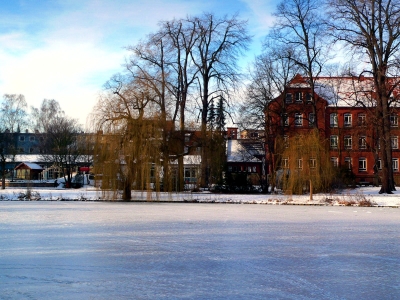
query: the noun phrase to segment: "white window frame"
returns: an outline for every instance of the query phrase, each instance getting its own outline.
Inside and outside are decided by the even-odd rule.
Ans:
[[[330,116],[330,127],[338,127],[338,114],[336,113],[331,113]]]
[[[289,159],[287,158],[282,158],[281,165],[281,167],[285,169],[289,168]]]
[[[284,147],[287,148],[289,147],[289,136],[285,135],[284,134],[283,139]]]
[[[393,158],[392,160],[392,164],[393,170],[394,172],[398,172],[399,170],[399,162],[398,158]]]
[[[309,119],[308,117],[309,122],[309,126],[312,127],[316,126],[315,125],[315,113],[311,113],[313,112],[309,113]]]
[[[359,171],[367,171],[367,159],[364,157],[360,157],[358,161],[358,167]]]
[[[366,136],[360,136],[359,139],[359,144],[358,142],[359,149],[367,149],[367,147]]]
[[[303,169],[303,160],[304,159],[300,158],[296,160],[296,163],[297,169]]]
[[[303,114],[301,113],[295,113],[294,118],[294,123],[296,127],[300,127],[303,126]]]
[[[310,158],[309,161],[309,167],[312,169],[316,168],[316,158]]]
[[[300,92],[296,92],[295,95],[295,102],[302,102],[302,93]]]
[[[331,157],[330,160],[332,164],[334,167],[338,167],[339,164],[338,157]]]
[[[398,127],[398,116],[396,115],[390,115],[390,126],[393,127]]]
[[[383,160],[379,159],[377,161],[377,166],[378,170],[382,170],[382,161]]]
[[[337,149],[338,147],[338,136],[336,135],[331,135],[330,138],[330,148],[333,149]]]
[[[361,126],[365,126],[366,124],[366,114],[364,113],[359,113],[357,117],[358,119],[358,125]]]
[[[352,114],[350,113],[345,113],[344,116],[344,126],[347,127],[351,127],[352,125]]]
[[[344,148],[347,149],[352,149],[352,137],[351,135],[347,135],[345,136],[344,137]]]
[[[392,136],[391,139],[391,145],[392,149],[398,149],[398,136]]]

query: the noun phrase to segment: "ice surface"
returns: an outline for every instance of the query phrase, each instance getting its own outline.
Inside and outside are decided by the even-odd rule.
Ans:
[[[209,204],[68,202],[33,202],[1,201],[0,206],[0,299],[396,299],[400,294],[400,225],[399,210],[394,208],[326,207]]]

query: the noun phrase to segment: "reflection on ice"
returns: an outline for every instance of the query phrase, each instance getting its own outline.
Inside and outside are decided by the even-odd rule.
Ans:
[[[398,209],[331,207],[316,207],[204,204],[152,204],[61,202],[0,202],[0,268],[0,288],[3,299],[228,299],[395,299],[400,293],[400,274],[398,268],[400,261],[399,233],[400,226]]]

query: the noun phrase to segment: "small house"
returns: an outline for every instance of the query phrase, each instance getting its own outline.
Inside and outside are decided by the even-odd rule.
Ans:
[[[38,180],[41,178],[41,174],[43,170],[43,168],[39,165],[35,163],[30,163],[22,162],[14,169],[15,173],[17,179],[30,180]]]

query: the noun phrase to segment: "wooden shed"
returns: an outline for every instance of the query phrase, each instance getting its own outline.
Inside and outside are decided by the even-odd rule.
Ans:
[[[21,163],[14,169],[16,174],[16,178],[19,179],[32,180],[36,180],[40,179],[42,170],[43,172],[43,168],[39,165],[35,163],[28,163],[22,162],[24,163]]]

